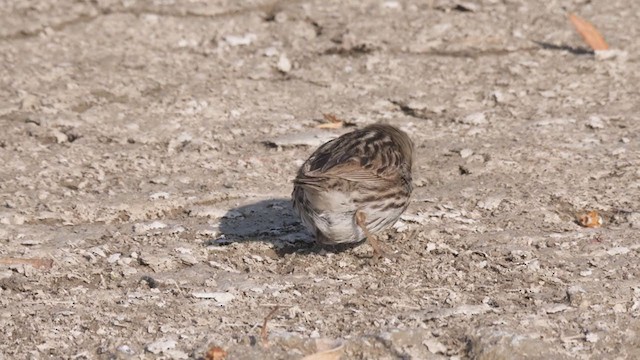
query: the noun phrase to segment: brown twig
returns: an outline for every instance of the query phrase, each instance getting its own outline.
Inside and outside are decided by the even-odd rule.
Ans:
[[[50,269],[53,265],[53,260],[50,259],[34,258],[29,259],[25,258],[17,258],[8,257],[4,258],[0,258],[0,266],[5,265],[30,265],[35,268]]]
[[[265,348],[269,347],[268,339],[268,335],[267,324],[268,322],[276,312],[279,308],[277,304],[268,314],[264,319],[261,332],[261,337],[262,343]]]
[[[323,118],[327,122],[316,126],[317,128],[324,129],[337,129],[350,125],[350,124],[345,121],[344,120],[337,117],[336,115],[332,114],[324,113]]]

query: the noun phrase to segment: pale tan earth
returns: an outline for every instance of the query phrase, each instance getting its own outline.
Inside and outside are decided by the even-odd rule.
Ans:
[[[640,350],[640,2],[619,0],[349,1],[90,1],[7,0],[0,2],[0,263],[12,258],[53,260],[52,268],[0,264],[0,359],[200,359],[211,346],[220,346],[230,359],[299,359],[316,351],[316,343],[342,344],[342,359],[638,359]],[[292,212],[289,198],[296,169],[320,142],[350,129],[318,129],[330,113],[358,127],[383,120],[409,132],[416,145],[414,200],[401,221],[381,241],[397,258],[372,263],[370,246],[318,249]],[[593,56],[566,19],[572,11],[596,24],[614,50]],[[575,217],[594,209],[605,219],[602,228],[581,228]],[[280,306],[268,321],[265,345],[261,333],[264,319],[276,304]]]

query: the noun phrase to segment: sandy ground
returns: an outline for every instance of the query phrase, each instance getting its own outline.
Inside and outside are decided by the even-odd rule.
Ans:
[[[200,359],[211,346],[220,346],[230,359],[299,359],[316,351],[325,342],[341,347],[342,359],[640,359],[640,29],[637,25],[640,2],[620,0],[484,1],[237,1],[107,0],[87,1],[9,0],[0,2],[0,292],[0,359]],[[415,196],[403,219],[382,238],[385,246],[400,256],[374,264],[368,244],[342,249],[315,249],[288,202],[296,169],[320,142],[350,129],[318,130],[328,112],[358,127],[383,120],[407,130],[416,144]],[[566,19],[571,10],[596,23],[616,52],[593,56]],[[595,209],[605,218],[603,228],[581,228],[575,215]],[[34,266],[8,262],[12,259],[42,259]],[[276,305],[265,332],[269,347],[261,336],[263,321]]]

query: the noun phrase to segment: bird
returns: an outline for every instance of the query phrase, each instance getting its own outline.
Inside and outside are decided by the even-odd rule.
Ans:
[[[377,123],[342,135],[321,145],[300,167],[294,180],[294,188],[292,194],[293,207],[308,230],[315,235],[316,244],[322,245],[335,245],[361,242],[366,239],[373,249],[375,257],[388,256],[377,240],[377,235],[394,224],[409,205],[412,191],[412,168],[414,144],[406,133],[392,125]]]

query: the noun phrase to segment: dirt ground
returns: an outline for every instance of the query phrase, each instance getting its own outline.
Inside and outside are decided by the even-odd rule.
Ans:
[[[213,345],[225,350],[227,359],[300,359],[326,346],[346,359],[640,359],[640,29],[637,25],[640,2],[620,0],[344,1],[246,1],[100,0],[90,1],[6,0],[0,6],[0,359],[201,359]],[[320,142],[354,128],[320,129],[324,114],[333,114],[356,127],[380,121],[398,125],[410,134],[416,145],[413,202],[399,223],[383,237],[383,245],[400,256],[372,263],[370,245],[317,250],[292,211],[289,199],[295,171]],[[567,20],[567,12],[576,12],[597,25],[615,51],[591,54]],[[605,219],[602,228],[581,228],[575,217],[594,209]],[[14,259],[41,259],[33,266]]]

